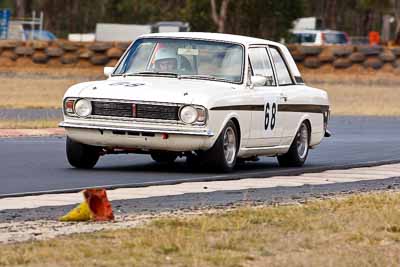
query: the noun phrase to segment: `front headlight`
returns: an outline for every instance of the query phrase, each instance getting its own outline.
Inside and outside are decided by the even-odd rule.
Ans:
[[[85,99],[79,99],[75,104],[75,105],[74,109],[76,114],[80,117],[86,117],[90,115],[92,111],[92,107],[91,102]]]
[[[184,106],[180,111],[180,115],[179,113],[180,118],[183,122],[187,124],[191,124],[197,121],[198,116],[198,112],[196,108],[192,106]]]

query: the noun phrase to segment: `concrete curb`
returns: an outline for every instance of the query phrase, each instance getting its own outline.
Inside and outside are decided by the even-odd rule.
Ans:
[[[308,185],[315,186],[320,185],[367,181],[375,181],[388,179],[400,176],[400,163],[368,167],[330,170],[314,173],[305,173],[298,175],[290,175],[286,176],[276,175],[271,177],[261,178],[249,178],[232,180],[198,181],[190,181],[166,185],[151,185],[146,187],[114,188],[107,193],[108,197],[110,201],[141,199],[160,197],[174,196],[186,194],[236,191],[254,189],[297,187]],[[33,209],[31,208],[62,206],[77,204],[82,201],[82,192],[53,194],[55,192],[48,192],[41,195],[27,194],[23,197],[16,195],[0,195],[0,211],[4,210]]]
[[[245,173],[231,174],[224,174],[213,176],[207,176],[195,178],[174,179],[158,181],[134,183],[103,185],[84,187],[49,190],[4,194],[0,194],[0,200],[7,198],[13,198],[46,195],[53,195],[74,193],[78,193],[87,188],[103,188],[109,190],[143,188],[155,186],[172,186],[187,183],[225,182],[229,182],[246,179],[261,178],[268,178],[276,176],[286,177],[289,176],[296,176],[323,172],[328,171],[348,170],[349,169],[360,168],[375,167],[383,165],[400,164],[400,160],[383,160],[381,161],[374,161],[351,164],[343,165],[345,164],[338,165],[315,167],[306,167],[279,169],[273,172],[257,171]]]
[[[64,136],[65,134],[65,130],[61,128],[46,128],[42,129],[0,129],[0,138],[11,137],[26,137],[45,136]]]

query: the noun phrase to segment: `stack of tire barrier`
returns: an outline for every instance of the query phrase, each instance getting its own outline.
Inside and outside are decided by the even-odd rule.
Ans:
[[[75,42],[71,42],[63,40],[51,41],[52,42],[42,41],[32,41],[24,42],[8,40],[0,40],[0,66],[20,66],[29,65],[30,63],[40,65],[59,65],[84,67],[99,66],[114,66],[123,53],[129,45],[129,43],[111,42],[95,42],[91,43]]]
[[[356,65],[362,66],[366,69],[378,70],[386,65],[400,70],[400,47],[394,47],[390,48],[381,46],[324,46],[326,47],[318,46],[306,46],[290,45],[289,49],[295,61],[299,65],[309,69],[317,69],[325,65],[330,65],[336,69],[346,69]]]
[[[63,66],[85,67],[100,66],[114,66],[123,53],[129,45],[129,43],[114,42],[94,42],[90,43],[78,42],[72,42],[64,40],[59,40],[47,42],[43,41],[30,41],[26,42],[7,40],[0,40],[0,67],[15,66],[24,66],[35,65],[52,66],[56,65]],[[317,69],[323,66],[330,65],[336,69],[346,69],[356,65],[362,66],[368,69],[378,70],[387,65],[400,70],[400,47],[395,47],[391,48],[379,46],[312,46],[289,45],[289,48],[295,60],[300,67],[311,69]]]

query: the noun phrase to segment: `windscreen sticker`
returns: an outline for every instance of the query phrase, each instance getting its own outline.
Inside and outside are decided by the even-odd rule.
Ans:
[[[199,56],[197,55],[199,55],[199,51],[198,49],[186,48],[178,48],[177,54],[180,55]]]

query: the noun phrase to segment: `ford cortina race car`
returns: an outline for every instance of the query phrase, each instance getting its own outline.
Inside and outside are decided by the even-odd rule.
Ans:
[[[310,148],[317,146],[324,136],[329,136],[327,129],[329,106],[327,92],[305,85],[298,69],[287,48],[281,44],[261,39],[233,35],[209,33],[162,33],[143,35],[132,43],[114,68],[106,67],[104,73],[108,76],[107,80],[82,83],[72,86],[65,94],[63,101],[64,121],[59,124],[66,129],[67,138],[66,145],[67,158],[71,165],[78,168],[93,168],[101,155],[117,153],[148,153],[156,162],[171,163],[178,157],[186,156],[191,162],[197,161],[221,171],[231,171],[238,160],[245,161],[260,156],[277,156],[280,166],[303,166]]]

